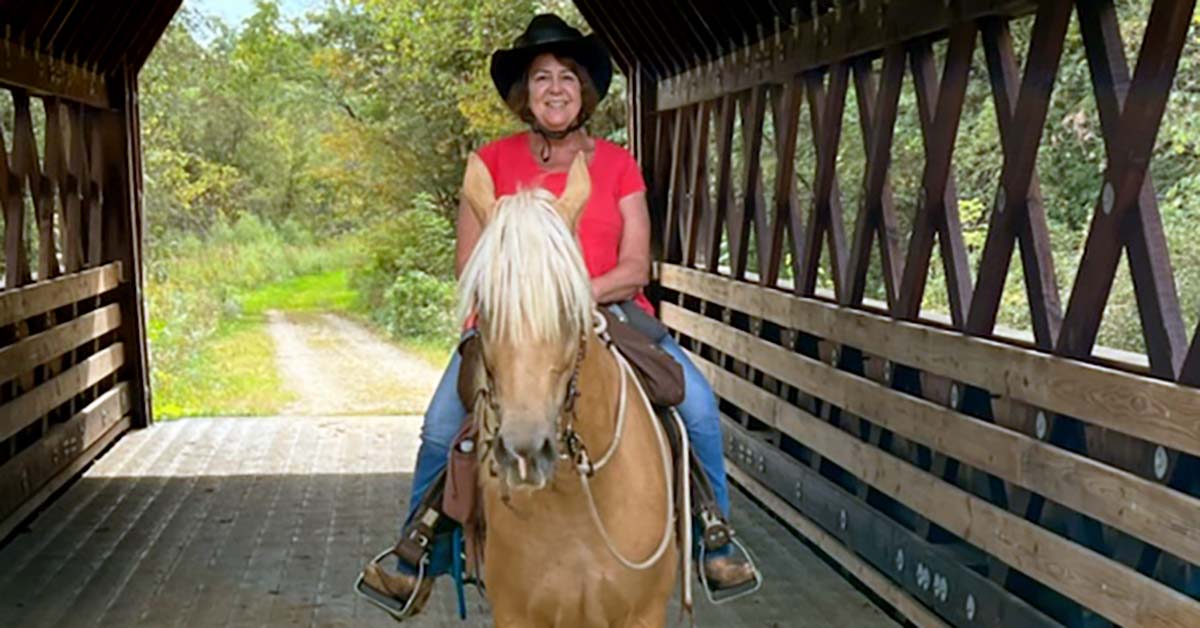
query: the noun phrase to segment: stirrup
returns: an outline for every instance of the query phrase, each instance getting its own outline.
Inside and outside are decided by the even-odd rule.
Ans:
[[[730,535],[728,542],[738,549],[749,564],[753,573],[753,579],[745,583],[724,589],[714,589],[708,582],[704,568],[707,551],[705,542],[700,544],[698,568],[699,576],[707,599],[714,605],[721,605],[757,592],[762,586],[763,578],[750,551],[738,540]]]
[[[374,589],[364,582],[365,569],[359,573],[354,585],[355,592],[373,605],[387,613],[397,622],[401,622],[413,615],[414,607],[423,587],[426,575],[426,567],[429,560],[427,555],[417,563],[417,579],[407,600],[401,605],[397,599]],[[394,554],[393,548],[389,548],[375,557],[369,564],[376,564]]]

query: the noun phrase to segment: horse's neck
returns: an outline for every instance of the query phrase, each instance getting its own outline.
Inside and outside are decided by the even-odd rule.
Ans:
[[[594,335],[589,335],[586,346],[586,354],[581,366],[579,377],[580,396],[576,404],[576,429],[593,459],[600,457],[610,446],[616,437],[615,433],[621,381],[624,376],[620,367],[608,348]],[[626,394],[633,400],[633,390],[631,385]]]

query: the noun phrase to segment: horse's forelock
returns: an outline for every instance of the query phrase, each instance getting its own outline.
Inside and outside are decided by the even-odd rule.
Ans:
[[[556,341],[575,336],[589,324],[593,305],[589,276],[574,235],[553,207],[555,196],[542,189],[528,189],[500,199],[494,217],[484,230],[460,278],[459,293],[460,317],[464,320],[474,312],[481,312],[488,336],[519,342],[532,341]]]

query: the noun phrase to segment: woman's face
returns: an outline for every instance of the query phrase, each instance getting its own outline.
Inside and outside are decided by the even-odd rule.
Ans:
[[[578,76],[552,54],[544,53],[534,58],[530,65],[528,75],[529,108],[535,118],[542,127],[550,131],[559,131],[567,128],[575,121],[581,110],[581,84]]]

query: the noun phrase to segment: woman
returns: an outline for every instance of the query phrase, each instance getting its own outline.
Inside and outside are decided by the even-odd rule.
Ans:
[[[651,316],[654,310],[641,291],[650,277],[650,229],[644,183],[637,163],[625,149],[604,140],[589,137],[583,126],[607,92],[613,71],[608,54],[593,34],[586,37],[554,15],[536,16],[510,49],[497,51],[492,58],[491,77],[504,102],[531,130],[494,141],[477,151],[495,181],[497,197],[514,193],[519,187],[539,186],[561,195],[569,166],[580,151],[587,157],[593,190],[579,223],[578,236],[592,281],[593,296],[600,305],[632,300]],[[725,517],[729,514],[728,488],[724,469],[718,407],[713,390],[669,334],[659,344],[684,367],[686,398],[678,408]],[[455,353],[425,415],[406,528],[412,525],[419,503],[446,464],[451,443],[467,414],[456,393],[461,358]],[[754,579],[753,568],[728,547],[709,554],[703,567],[709,586],[718,589],[740,586]],[[364,571],[364,583],[402,602],[411,597],[418,582],[412,566],[400,561],[398,574],[388,573],[376,562]],[[472,253],[482,228],[464,201],[458,211],[456,263],[460,273]],[[436,548],[428,572],[433,575],[445,573],[448,561],[445,548]]]

